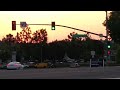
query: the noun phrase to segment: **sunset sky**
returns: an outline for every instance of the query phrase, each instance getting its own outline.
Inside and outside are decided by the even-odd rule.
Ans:
[[[69,26],[80,29],[93,32],[96,33],[106,35],[105,32],[106,34],[105,28],[102,24],[106,17],[106,15],[105,11],[0,11],[0,39],[4,37],[5,35],[10,33],[14,35],[16,35],[16,33],[21,31],[22,30],[19,25],[17,25],[16,30],[17,31],[12,31],[12,21],[16,21],[17,24],[20,24],[21,21],[26,21],[27,24],[51,24],[52,21],[55,21],[56,24]],[[58,39],[56,40],[61,40],[67,38],[67,35],[72,32],[74,31],[80,34],[84,34],[86,33],[82,32],[66,28],[62,27],[60,27],[56,26],[56,30],[51,30],[51,26],[43,26],[39,25],[31,26],[32,25],[28,26],[31,28],[32,32],[33,32],[40,29],[46,29],[48,33],[48,42],[52,41]],[[91,35],[93,39],[100,39],[99,36]]]

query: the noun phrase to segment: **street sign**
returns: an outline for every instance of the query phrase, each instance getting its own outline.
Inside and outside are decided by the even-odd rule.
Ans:
[[[91,51],[91,55],[94,56],[95,55],[95,51]]]
[[[20,27],[23,28],[27,27],[27,26],[26,22],[20,22]]]
[[[73,35],[73,38],[82,37],[87,37],[87,34],[77,34]]]

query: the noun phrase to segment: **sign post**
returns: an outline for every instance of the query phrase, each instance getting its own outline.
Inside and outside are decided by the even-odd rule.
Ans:
[[[103,57],[103,73],[104,73],[105,61]]]
[[[94,58],[95,52],[96,51],[91,51],[92,58]]]
[[[89,62],[90,68],[90,69],[89,69],[91,73],[91,58],[90,59],[90,64]]]
[[[96,51],[91,51],[92,58],[90,60],[90,69],[91,67],[92,59],[94,58],[95,52]]]
[[[103,69],[105,64],[104,60],[103,58]]]

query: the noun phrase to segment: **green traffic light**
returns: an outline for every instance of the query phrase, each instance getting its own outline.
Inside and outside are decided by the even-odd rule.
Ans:
[[[110,48],[110,45],[107,47]]]
[[[52,27],[52,30],[55,30],[55,27]]]

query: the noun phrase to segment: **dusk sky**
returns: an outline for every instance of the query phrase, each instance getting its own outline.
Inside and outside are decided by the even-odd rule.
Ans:
[[[7,34],[12,33],[10,34],[16,35],[16,33],[21,31],[22,30],[19,25],[17,25],[16,30],[17,31],[12,31],[12,21],[16,21],[17,24],[20,24],[21,21],[26,21],[27,24],[51,24],[52,21],[55,21],[56,24],[69,26],[80,29],[93,32],[96,33],[106,35],[105,32],[106,34],[105,28],[102,24],[105,19],[106,19],[106,15],[105,11],[0,11],[0,39]],[[49,42],[58,39],[56,40],[61,40],[67,38],[67,35],[72,32],[74,31],[80,34],[84,34],[86,33],[82,32],[66,28],[62,27],[60,27],[56,26],[56,30],[51,30],[51,26],[44,26],[38,25],[33,26],[29,25],[32,31],[33,32],[40,29],[46,29],[48,33],[48,40]],[[100,39],[99,36],[91,35],[93,39]]]

